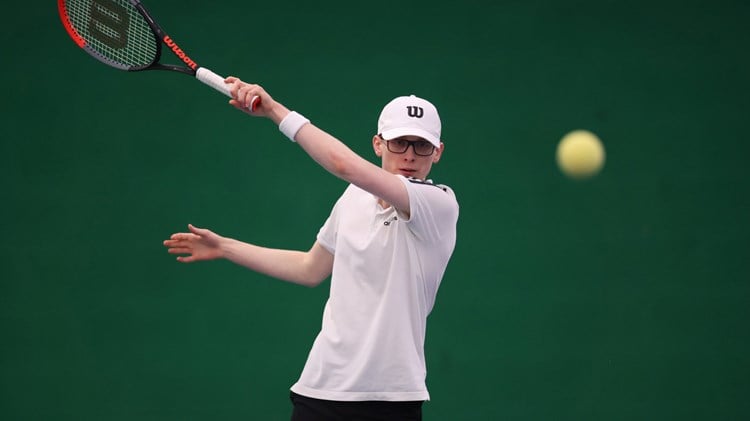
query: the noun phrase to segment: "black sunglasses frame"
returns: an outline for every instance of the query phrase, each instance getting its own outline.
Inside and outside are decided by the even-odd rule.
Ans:
[[[416,156],[430,156],[434,154],[436,147],[428,141],[424,140],[413,141],[396,139],[387,140],[383,139],[382,135],[378,134],[379,137],[386,142],[386,146],[389,151],[393,153],[399,154],[403,154],[407,152],[409,147],[413,147],[412,148]],[[403,142],[407,142],[407,147],[402,151],[397,151],[392,149],[390,142],[397,140]],[[430,152],[426,154],[420,153],[417,151],[416,144],[421,142],[425,142],[431,146]]]

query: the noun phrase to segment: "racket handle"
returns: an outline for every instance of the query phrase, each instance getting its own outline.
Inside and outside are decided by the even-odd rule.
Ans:
[[[229,86],[224,82],[225,78],[217,74],[206,68],[201,67],[196,72],[196,78],[207,85],[210,86],[218,91],[231,98],[231,94]],[[251,101],[250,110],[254,112],[260,103],[260,96],[254,96]]]

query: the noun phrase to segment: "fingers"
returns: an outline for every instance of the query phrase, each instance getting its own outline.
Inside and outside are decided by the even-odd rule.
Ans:
[[[196,243],[194,242],[201,240],[201,232],[205,233],[210,231],[198,228],[189,223],[188,227],[191,232],[187,233],[175,233],[171,235],[169,239],[163,241],[163,245],[167,248],[167,253],[175,255],[188,255],[186,256],[179,256],[175,259],[182,263],[191,263],[198,260],[194,257]]]
[[[195,261],[195,257],[193,255],[194,251],[192,245],[190,241],[178,240],[164,240],[164,245],[168,247],[167,251],[169,254],[184,255],[188,256],[178,256],[176,260],[183,263],[190,263]]]
[[[178,254],[191,253],[193,246],[192,244],[194,240],[200,239],[200,236],[190,233],[177,233],[171,235],[169,240],[163,240],[163,245],[168,248],[168,252],[174,254]]]
[[[210,230],[199,228],[189,224],[188,227],[191,232],[187,233],[175,233],[171,235],[169,239],[163,241],[163,245],[168,247],[172,247],[185,246],[190,244],[195,241],[201,240],[204,236],[208,236],[213,234]]]
[[[256,84],[249,84],[244,82],[238,78],[231,76],[225,79],[225,83],[230,84],[230,91],[232,98],[230,104],[243,111],[253,113],[261,103],[261,98],[265,92],[262,87]]]
[[[192,245],[189,240],[181,240],[174,239],[172,240],[166,240],[162,243],[167,247],[168,247],[167,252],[170,254],[174,254],[183,255],[187,254],[189,256],[178,256],[176,260],[180,262],[186,263],[190,263],[194,261]],[[172,237],[177,236],[181,234],[174,234]]]
[[[186,247],[185,245],[181,244],[176,244],[178,245],[167,246],[169,247],[167,251],[170,254],[192,254],[193,250],[191,247]]]
[[[196,240],[200,238],[200,236],[192,233],[177,233],[171,235],[169,239],[164,241],[164,245],[173,244],[177,244],[178,242],[182,242],[187,241]]]
[[[255,110],[254,103],[260,96],[263,90],[259,85],[246,85],[238,89],[237,94],[235,98],[244,108],[253,111]]]

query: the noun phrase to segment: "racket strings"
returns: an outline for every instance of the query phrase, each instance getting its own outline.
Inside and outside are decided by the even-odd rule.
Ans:
[[[158,44],[154,34],[147,22],[127,0],[67,0],[65,4],[68,17],[71,24],[81,37],[86,41],[87,47],[97,53],[101,58],[114,64],[118,67],[133,68],[145,68],[157,59],[158,51]]]

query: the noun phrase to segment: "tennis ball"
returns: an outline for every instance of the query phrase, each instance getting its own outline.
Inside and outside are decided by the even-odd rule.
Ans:
[[[576,130],[568,133],[558,142],[556,153],[556,159],[558,166],[563,173],[567,176],[574,179],[583,179],[591,177],[597,174],[603,167],[605,160],[605,151],[601,141],[595,134],[585,130]]]

